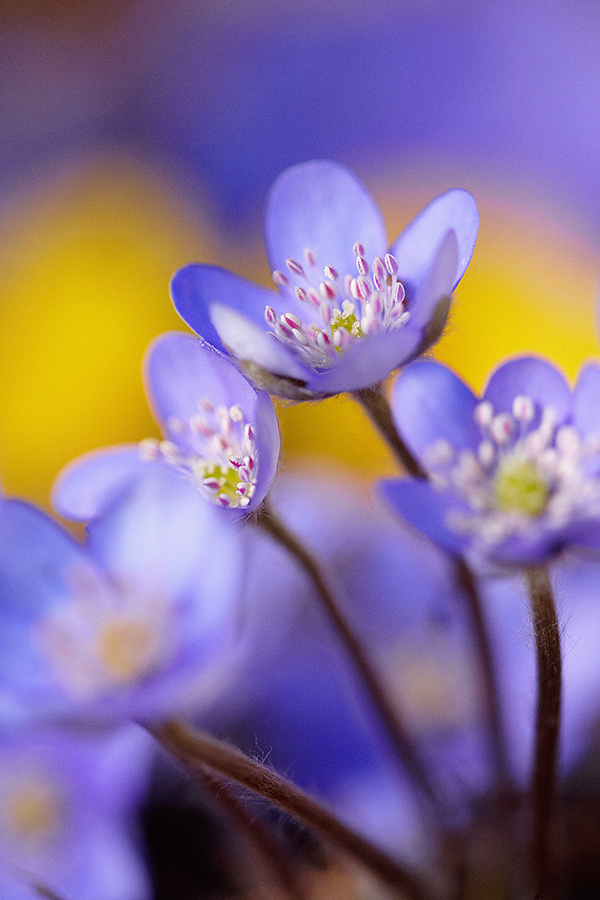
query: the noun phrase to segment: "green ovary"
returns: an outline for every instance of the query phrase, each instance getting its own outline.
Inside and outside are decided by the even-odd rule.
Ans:
[[[549,485],[534,463],[528,460],[508,457],[501,461],[496,473],[494,484],[494,494],[497,507],[501,510],[507,512],[519,512],[532,517],[540,514],[545,510],[549,497]]]
[[[203,478],[215,478],[219,483],[219,489],[218,493],[225,494],[236,506],[240,498],[236,492],[238,483],[240,482],[240,478],[237,469],[231,466],[225,469],[218,465],[212,465],[203,469],[202,474]]]

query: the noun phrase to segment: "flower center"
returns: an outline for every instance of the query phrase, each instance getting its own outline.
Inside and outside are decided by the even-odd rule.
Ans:
[[[600,440],[598,434],[583,439],[572,425],[556,425],[556,416],[551,405],[540,409],[530,397],[521,394],[514,401],[511,413],[496,413],[489,401],[482,401],[476,407],[474,417],[482,437],[476,449],[457,451],[445,440],[438,441],[427,452],[427,462],[432,472],[432,484],[440,490],[449,490],[467,505],[468,509],[448,513],[448,525],[458,532],[471,534],[486,550],[511,537],[528,532],[531,537],[542,530],[559,531],[572,519],[600,515],[600,482],[588,472],[590,460],[600,452]]]
[[[508,512],[513,511],[522,513],[528,516],[537,516],[545,510],[549,497],[549,487],[547,481],[539,471],[535,463],[530,460],[507,457],[500,461],[494,480],[494,492],[497,509]]]
[[[22,850],[30,851],[40,849],[54,838],[64,820],[64,799],[53,780],[44,772],[33,770],[22,770],[16,773],[12,770],[7,782],[1,786],[0,807],[0,817],[3,835]]]
[[[171,416],[166,424],[172,440],[159,441],[150,437],[139,444],[139,451],[142,459],[151,460],[160,459],[176,467],[193,480],[201,492],[214,503],[224,507],[247,508],[255,491],[258,466],[256,441],[253,427],[246,420],[244,412],[239,405],[214,407],[210,400],[203,398],[197,402],[198,411],[187,420],[178,416]]]
[[[68,601],[60,605],[37,625],[35,638],[66,690],[82,699],[89,699],[108,690],[142,682],[168,663],[173,654],[173,624],[166,601],[162,597],[110,581],[87,569],[76,568],[70,574],[72,593]]]
[[[293,259],[285,260],[289,272],[304,283],[292,287],[289,275],[279,270],[274,270],[272,277],[284,300],[294,298],[305,306],[314,320],[307,326],[295,312],[286,312],[278,316],[271,306],[265,308],[265,318],[274,338],[293,350],[303,361],[318,369],[325,369],[333,365],[342,353],[356,340],[378,332],[401,328],[409,321],[410,313],[405,310],[405,290],[398,276],[398,264],[394,256],[388,253],[384,259],[376,256],[370,267],[365,255],[364,247],[358,241],[353,248],[356,261],[357,275],[341,275],[329,264],[320,269],[314,252],[309,248],[304,250],[305,266]]]

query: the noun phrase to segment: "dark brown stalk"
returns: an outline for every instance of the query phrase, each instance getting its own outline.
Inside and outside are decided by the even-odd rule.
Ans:
[[[234,747],[181,723],[171,722],[153,731],[154,735],[166,749],[192,770],[209,768],[246,787],[298,819],[349,855],[356,859],[390,885],[406,900],[429,900],[426,890],[412,874],[385,853],[348,828],[324,807],[292,783],[260,764],[248,758]]]
[[[366,388],[354,391],[352,395],[365,411],[396,457],[403,469],[409,474],[415,477],[426,479],[427,474],[404,443],[397,431],[394,424],[389,403],[382,384],[378,384],[370,388]]]
[[[481,676],[485,695],[487,722],[497,779],[500,785],[507,787],[509,783],[508,766],[498,691],[493,665],[491,646],[484,614],[475,578],[466,562],[458,557],[455,562],[457,579],[467,599],[467,606],[474,632]],[[386,393],[383,384],[379,384],[374,387],[353,392],[353,396],[363,408],[406,472],[416,478],[427,479],[428,475],[403,441],[395,426]]]
[[[531,788],[532,819],[531,862],[536,900],[549,900],[555,893],[557,879],[556,840],[557,782],[558,747],[561,704],[561,681],[562,659],[559,627],[550,579],[546,567],[537,567],[527,570],[527,575],[536,648],[538,688],[535,754]]]
[[[257,514],[256,522],[292,554],[310,578],[329,618],[345,647],[371,699],[390,740],[403,767],[423,793],[438,811],[442,811],[437,795],[423,766],[412,740],[371,663],[365,649],[332,594],[316,559],[274,513],[264,501]]]
[[[243,835],[252,854],[252,862],[265,893],[270,900],[306,900],[289,865],[289,860],[260,821],[248,814],[246,805],[241,803],[232,791],[229,784],[210,767],[195,766],[196,773],[206,785],[215,802],[219,806],[235,828],[237,833]]]
[[[507,792],[510,788],[511,782],[502,719],[491,650],[491,644],[476,580],[472,571],[463,559],[457,558],[455,562],[458,583],[467,601],[469,614],[474,633],[486,707],[486,715],[496,777],[501,790]]]

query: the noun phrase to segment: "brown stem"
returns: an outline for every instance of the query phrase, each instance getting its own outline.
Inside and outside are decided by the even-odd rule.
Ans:
[[[177,722],[171,722],[153,731],[154,735],[166,749],[192,770],[210,768],[246,787],[303,822],[311,828],[334,843],[345,852],[357,859],[395,889],[407,900],[428,900],[428,894],[415,877],[385,853],[341,823],[335,816],[292,783],[260,764],[251,760],[235,748],[210,736]]]
[[[332,594],[321,571],[319,564],[315,558],[272,511],[264,501],[257,514],[256,522],[291,553],[311,579],[326,612],[344,645],[378,713],[390,740],[404,768],[437,810],[442,811],[438,797],[422,764],[413,742],[370,661],[366,651]]]
[[[490,642],[484,615],[474,576],[464,559],[457,559],[456,568],[458,583],[462,588],[468,602],[468,610],[473,627],[481,674],[486,700],[486,712],[496,774],[499,784],[508,786],[510,780],[497,685],[493,666]],[[371,388],[354,391],[353,395],[367,413],[383,438],[388,444],[407,473],[417,478],[427,479],[428,475],[400,437],[394,423],[389,402],[382,383]]]
[[[195,768],[198,776],[204,781],[216,804],[220,807],[239,833],[243,834],[252,853],[252,860],[258,877],[261,877],[269,900],[284,898],[288,900],[305,900],[305,895],[301,892],[293,873],[290,869],[289,862],[268,832],[254,816],[250,818],[245,806],[241,804],[223,778],[212,769],[198,764]]]
[[[502,790],[508,791],[511,781],[501,711],[488,631],[483,608],[474,574],[463,559],[457,558],[455,562],[458,582],[467,601],[469,615],[473,628],[481,676],[483,683],[487,721],[497,782]]]
[[[555,834],[556,820],[558,744],[559,735],[561,696],[561,673],[562,665],[559,627],[550,579],[546,567],[536,567],[527,571],[527,575],[536,648],[538,684],[535,757],[531,789],[532,819],[532,872],[536,900],[554,896],[556,884]]]
[[[394,424],[389,403],[382,384],[378,384],[370,388],[366,388],[354,391],[352,395],[363,408],[398,460],[402,468],[409,474],[415,477],[426,479],[427,474],[400,437]]]

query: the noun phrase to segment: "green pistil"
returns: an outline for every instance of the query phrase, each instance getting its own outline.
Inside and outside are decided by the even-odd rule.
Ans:
[[[346,310],[342,313],[337,310],[335,310],[330,325],[332,337],[338,329],[342,328],[348,332],[352,337],[359,337],[363,336],[360,326],[360,323],[352,310]],[[343,348],[335,348],[341,353]]]
[[[546,508],[549,496],[549,485],[534,463],[528,460],[508,457],[501,461],[496,473],[494,484],[494,491],[496,504],[499,509],[506,512],[520,512],[532,517],[541,514]]]
[[[217,480],[219,484],[218,494],[224,494],[231,500],[233,505],[237,505],[240,501],[240,497],[237,493],[237,486],[240,482],[240,479],[237,468],[230,466],[225,469],[218,465],[213,465],[205,468],[202,473],[202,478],[213,478]]]

